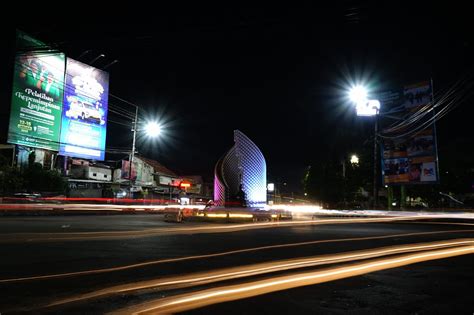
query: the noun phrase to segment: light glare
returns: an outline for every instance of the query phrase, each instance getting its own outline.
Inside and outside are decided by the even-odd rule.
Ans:
[[[161,132],[161,128],[159,124],[155,122],[150,122],[146,124],[145,129],[146,134],[150,137],[155,137],[159,136],[160,132]]]
[[[352,87],[350,91],[349,92],[349,96],[352,102],[353,102],[356,104],[365,103],[367,100],[367,90],[364,86],[358,85],[353,87]]]

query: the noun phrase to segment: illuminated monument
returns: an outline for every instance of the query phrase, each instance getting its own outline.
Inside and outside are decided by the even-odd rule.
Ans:
[[[216,205],[221,206],[228,204],[238,204],[249,207],[263,207],[266,203],[266,163],[263,155],[257,146],[246,136],[238,130],[234,130],[234,145],[217,163],[215,167],[214,190],[214,201]]]

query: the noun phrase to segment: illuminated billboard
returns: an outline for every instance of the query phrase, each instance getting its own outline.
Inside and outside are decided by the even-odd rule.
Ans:
[[[387,92],[380,97],[383,103],[384,107],[393,108],[398,108],[401,113],[404,120],[410,121],[409,117],[417,113],[430,113],[426,115],[417,114],[417,119],[412,118],[413,124],[407,124],[405,128],[400,128],[397,132],[402,134],[402,136],[395,135],[390,137],[385,137],[382,142],[382,172],[384,184],[427,184],[439,182],[439,175],[437,172],[437,160],[436,137],[434,122],[429,121],[434,118],[434,111],[429,112],[432,95],[432,88],[430,82],[421,82],[403,88],[397,91]],[[427,126],[414,133],[408,132],[411,130],[420,126]]]
[[[356,105],[356,108],[357,116],[374,116],[378,114],[380,110],[380,102],[377,100],[366,100],[368,101],[361,102]]]
[[[67,156],[99,160],[104,160],[105,152],[107,119],[108,99],[108,89],[109,77],[108,73],[67,57],[66,76],[65,83],[61,133],[61,143],[59,153]]]
[[[53,150],[58,150],[59,146],[63,92],[63,86],[65,62],[64,54],[53,51],[43,43],[18,30],[17,35],[17,53],[15,59],[11,109],[8,136],[9,143]]]

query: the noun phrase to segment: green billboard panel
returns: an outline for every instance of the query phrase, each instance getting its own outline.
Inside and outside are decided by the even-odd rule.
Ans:
[[[50,49],[43,43],[21,32],[17,32],[17,52],[15,60],[11,109],[8,138],[9,143],[58,151],[59,146],[65,66],[65,55]]]

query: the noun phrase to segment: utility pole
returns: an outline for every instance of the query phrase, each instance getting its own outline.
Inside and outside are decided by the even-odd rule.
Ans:
[[[343,159],[341,163],[342,165],[342,175],[345,180],[346,174],[346,170],[345,159]]]
[[[172,188],[171,183],[169,183],[169,204],[171,204],[172,196],[172,190],[173,186]]]
[[[342,185],[343,201],[343,205],[345,209],[346,207],[346,163],[345,158],[344,158],[341,163],[342,165],[342,174],[343,180]]]
[[[136,146],[136,134],[137,130],[138,112],[138,106],[136,106],[135,117],[133,124],[133,130],[132,128],[133,134],[132,149],[129,160],[129,197],[132,198],[132,166],[134,159],[135,152]]]

